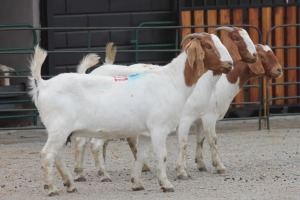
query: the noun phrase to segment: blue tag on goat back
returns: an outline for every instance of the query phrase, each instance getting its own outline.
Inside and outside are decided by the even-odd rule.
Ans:
[[[137,74],[133,74],[128,76],[128,80],[134,80],[138,78],[145,73],[135,73]]]

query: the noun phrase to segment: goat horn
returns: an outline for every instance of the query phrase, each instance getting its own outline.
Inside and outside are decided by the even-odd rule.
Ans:
[[[235,28],[235,27],[221,26],[222,27],[218,27],[213,31],[223,30],[227,30],[225,31],[232,32]]]
[[[181,43],[181,46],[187,39],[194,38],[202,39],[204,36],[209,35],[208,33],[204,32],[200,33],[196,33],[190,34],[184,37]]]

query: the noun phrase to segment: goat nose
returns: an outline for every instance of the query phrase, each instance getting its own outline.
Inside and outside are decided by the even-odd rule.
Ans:
[[[256,57],[257,57],[257,53],[253,53],[253,56]]]
[[[233,64],[233,62],[232,61],[228,61],[228,64],[232,66]]]
[[[278,68],[277,70],[278,72],[282,72],[282,68]]]

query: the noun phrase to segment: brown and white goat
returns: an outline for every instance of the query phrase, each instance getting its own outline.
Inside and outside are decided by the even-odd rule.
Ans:
[[[141,173],[142,165],[149,154],[145,153],[152,143],[157,162],[157,169],[158,181],[163,191],[168,192],[174,191],[173,186],[167,177],[166,168],[167,153],[166,148],[166,141],[168,134],[176,128],[179,120],[181,111],[199,78],[208,70],[227,70],[232,68],[232,60],[228,52],[217,37],[212,34],[206,34],[192,40],[185,50],[181,53],[168,64],[154,71],[129,77],[123,81],[116,81],[114,77],[73,73],[64,73],[47,80],[41,78],[41,67],[48,53],[37,46],[31,64],[30,93],[48,133],[47,141],[42,151],[42,159],[45,184],[44,188],[48,189],[48,196],[57,195],[58,191],[53,180],[53,165],[55,165],[61,176],[68,192],[75,192],[76,188],[71,174],[67,168],[61,153],[66,142],[70,136],[77,137],[92,137],[104,139],[131,137],[138,137],[138,151],[132,175],[132,190],[140,190],[144,189],[141,179]]]
[[[96,167],[99,175],[101,175],[101,181],[106,182],[111,180],[110,176],[107,171],[104,164],[104,155],[106,151],[106,146],[104,141],[95,138],[91,139],[85,138],[76,138],[75,155],[75,168],[74,170],[76,174],[75,181],[85,181],[86,179],[83,173],[83,160],[84,152],[89,141],[90,141],[91,145],[91,149],[94,157]],[[117,75],[126,77],[134,73],[143,72],[150,72],[161,67],[155,65],[135,64],[130,66],[110,65],[106,63],[102,66],[97,68],[91,72],[91,74],[102,75],[108,75],[113,76]],[[206,53],[207,66],[211,65],[212,60],[214,56],[210,56],[212,52],[216,52],[215,56],[217,56],[216,46],[223,46],[218,38],[213,34],[211,34],[211,38],[214,38],[215,42],[217,41],[221,44],[214,44],[210,41],[209,37],[204,37],[199,40],[202,47]],[[188,59],[190,64],[191,63],[195,62],[196,57],[198,60],[201,56],[199,51],[195,51],[194,47],[196,44],[194,40],[193,42],[189,43],[187,47],[188,54],[195,55]],[[94,59],[94,55],[88,55],[80,64],[78,68],[78,72],[86,71],[89,61]],[[136,145],[137,143],[136,138],[127,138],[128,143],[136,160],[136,155],[137,149]],[[108,44],[106,50],[106,55],[115,55],[115,48],[113,48],[112,44]],[[209,69],[213,70],[215,75],[219,74],[222,72],[227,72],[231,70],[227,69],[220,70],[216,68],[214,69],[209,67]],[[188,38],[199,38],[200,34],[198,33],[189,35]],[[142,171],[149,171],[149,168],[145,162]],[[188,70],[183,71],[187,76],[191,76],[191,72]],[[186,84],[191,85],[193,84],[193,81],[186,81]],[[110,58],[110,63],[115,58]],[[205,35],[210,35],[206,33],[205,33]],[[227,58],[228,60],[231,58]]]
[[[257,53],[256,53],[254,45],[248,34],[246,30],[242,28],[234,27],[223,26],[215,29],[214,31],[219,31],[224,30],[228,32],[227,34],[222,37],[221,36],[221,40],[224,45],[228,50],[234,62],[237,61],[241,60],[247,63],[255,63],[257,59]]]
[[[185,162],[188,133],[191,125],[196,119],[196,131],[197,145],[195,162],[197,163],[197,166],[200,171],[207,171],[206,167],[203,161],[202,150],[203,152],[203,144],[205,137],[207,138],[210,146],[212,160],[212,164],[218,173],[224,173],[226,169],[219,159],[216,146],[217,142],[217,138],[215,128],[217,120],[222,120],[229,107],[232,100],[249,79],[256,78],[263,75],[270,78],[276,78],[280,77],[282,73],[282,69],[278,60],[268,45],[256,45],[256,49],[258,54],[258,59],[256,63],[251,64],[240,61],[234,62],[234,70],[227,74],[222,76],[216,85],[209,101],[205,108],[197,108],[198,99],[191,107],[184,108],[183,114],[180,120],[178,130],[179,154],[176,168],[177,172],[177,177],[180,179],[184,179],[188,178],[188,175]],[[197,112],[201,109],[202,112]],[[202,130],[201,127],[201,121],[202,123]]]
[[[77,138],[77,141],[75,149],[75,161],[76,165],[74,170],[76,174],[75,180],[80,181],[85,181],[86,179],[83,173],[83,157],[88,141],[91,141],[91,147],[95,161],[98,172],[101,176],[101,181],[111,181],[110,177],[105,167],[104,163],[103,152],[106,152],[106,147],[108,143],[97,139],[91,139]],[[248,34],[244,29],[235,27],[220,27],[215,30],[223,30],[228,31],[228,35],[224,36],[223,40],[226,41],[224,46],[229,50],[233,49],[238,52],[232,52],[236,61],[242,59],[254,63],[257,59],[257,53],[254,45]],[[127,76],[135,73],[139,73],[145,71],[150,71],[154,69],[160,67],[156,65],[139,64],[130,66],[114,65],[109,65],[105,64],[90,72],[93,74],[99,75],[118,76]],[[135,158],[136,158],[136,138],[127,138],[128,143],[132,151]],[[77,69],[81,72],[86,71],[87,68],[92,67],[87,64],[83,63]],[[216,77],[211,78],[210,84],[205,83],[203,84],[207,85],[206,90],[214,85],[216,83],[211,80],[217,80]],[[112,44],[110,45],[111,51],[107,51],[107,55],[113,54],[115,57],[115,50]],[[183,42],[188,39],[195,37],[196,33],[195,34],[191,34],[184,38]],[[145,163],[142,171],[148,171],[149,167]],[[208,92],[206,92],[205,99],[209,98]],[[111,64],[111,62],[113,59],[109,59]]]

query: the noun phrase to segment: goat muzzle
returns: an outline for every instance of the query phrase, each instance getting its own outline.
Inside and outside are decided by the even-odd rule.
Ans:
[[[228,61],[224,61],[223,63],[222,61],[221,68],[222,73],[225,73],[226,74],[233,70],[233,63],[229,61],[228,63]]]
[[[274,79],[281,77],[283,73],[282,67],[280,66],[278,66],[278,67],[271,71],[271,74],[272,78],[276,78]]]

